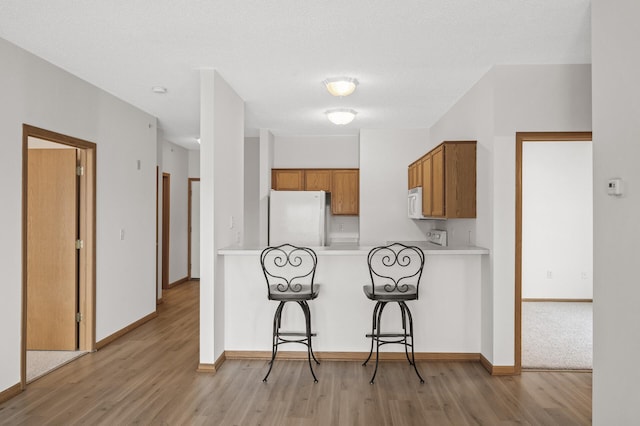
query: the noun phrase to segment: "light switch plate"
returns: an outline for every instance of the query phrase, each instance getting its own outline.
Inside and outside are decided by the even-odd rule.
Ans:
[[[622,195],[622,180],[619,178],[615,178],[613,179],[609,179],[607,186],[607,191],[608,195],[612,195],[617,196]]]

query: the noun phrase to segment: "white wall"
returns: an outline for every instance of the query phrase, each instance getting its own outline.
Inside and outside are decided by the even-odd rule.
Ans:
[[[523,142],[523,176],[522,180],[523,196],[522,259],[522,298],[567,299],[593,299],[592,273],[593,269],[593,181],[592,143],[586,142]]]
[[[170,174],[170,226],[169,257],[169,284],[173,283],[188,276],[188,189],[189,165],[189,151],[184,148],[165,140],[162,142],[163,162],[161,168],[161,172]]]
[[[260,129],[259,177],[259,242],[260,246],[266,246],[268,243],[268,218],[269,194],[271,187],[271,172],[274,162],[275,139],[273,134],[267,129]]]
[[[260,139],[257,137],[246,137],[244,141],[244,166],[245,170],[244,179],[244,241],[245,245],[259,246],[260,240]]]
[[[359,168],[359,143],[357,135],[319,136],[306,136],[302,135],[294,136],[289,135],[285,136],[275,135],[274,140],[273,168]]]
[[[217,255],[217,251],[224,247],[242,243],[244,224],[244,154],[244,102],[215,70],[201,70],[201,155],[201,270],[200,293],[200,364],[212,364],[220,357],[224,350],[224,264],[222,256]]]
[[[0,268],[3,275],[2,296],[0,300],[0,392],[20,382],[21,295],[22,291],[21,265],[22,193],[22,123],[28,124],[97,143],[97,246],[96,339],[101,340],[155,311],[155,200],[156,120],[151,116],[17,47],[0,38],[0,91],[0,143],[4,152],[0,159],[0,197],[3,207],[0,211]],[[120,241],[120,231],[125,228],[125,239]],[[141,170],[137,170],[137,160],[141,161]]]
[[[640,351],[640,311],[638,307],[640,288],[638,277],[640,229],[638,223],[640,216],[640,168],[637,163],[640,156],[640,86],[638,79],[640,75],[640,57],[637,53],[640,30],[637,20],[640,15],[640,3],[636,0],[622,0],[618,1],[592,0],[593,111],[594,205],[594,355],[593,382],[593,425],[615,425],[636,424],[640,415],[640,398],[638,388],[640,377],[636,356]],[[626,190],[621,198],[606,195],[607,180],[616,177],[623,178]]]
[[[188,174],[189,178],[200,178],[200,153],[199,149],[197,150],[188,150]]]
[[[482,354],[496,366],[514,366],[515,224],[515,133],[519,131],[589,131],[591,127],[591,74],[589,65],[505,65],[494,67],[431,128],[431,140],[434,145],[443,140],[470,139],[478,141],[477,164],[477,218],[475,222],[475,244],[491,249],[489,263],[485,269],[487,276],[483,283],[483,319]],[[446,229],[454,229],[454,233],[467,233],[469,229],[455,230],[460,226],[468,227],[469,223],[449,220]]]
[[[471,88],[430,130],[430,149],[444,140],[476,140],[476,208],[477,220],[448,220],[444,226],[447,231],[451,244],[461,243],[460,236],[468,235],[468,231],[472,230],[472,238],[476,245],[488,248],[493,246],[493,224],[492,219],[494,161],[493,146],[495,109],[494,104],[494,88],[493,73],[488,73]],[[494,254],[491,250],[489,255],[483,257],[481,289],[482,308],[481,313],[481,353],[489,360],[493,360],[494,348],[494,319],[493,262]]]
[[[407,213],[408,165],[417,159],[429,150],[429,131],[425,129],[401,129],[385,130],[361,129],[360,137],[360,245],[373,245],[393,240],[402,241],[425,240],[425,231],[431,229],[432,221],[415,221],[408,218]]]

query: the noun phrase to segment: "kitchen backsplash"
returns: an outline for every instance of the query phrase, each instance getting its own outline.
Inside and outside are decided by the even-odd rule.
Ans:
[[[476,245],[476,219],[451,219],[453,220],[441,221],[437,221],[444,223],[443,227],[436,226],[437,229],[443,229],[447,231],[448,242],[449,246],[471,246]]]
[[[331,215],[329,221],[329,225],[328,229],[329,237],[329,241],[338,242],[343,242],[358,243],[359,239],[359,216],[339,216]]]

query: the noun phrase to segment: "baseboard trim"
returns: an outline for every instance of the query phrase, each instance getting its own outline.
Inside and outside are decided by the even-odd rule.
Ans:
[[[16,396],[22,392],[22,387],[20,383],[17,384],[12,386],[1,392],[0,393],[0,403],[2,403]]]
[[[226,359],[226,355],[224,351],[220,356],[215,362],[214,365],[216,369],[219,369],[225,361]]]
[[[594,299],[574,299],[558,298],[560,299],[552,298],[524,298],[523,297],[522,302],[579,302],[592,303]]]
[[[164,303],[164,301],[162,297],[160,297],[160,298],[156,300],[156,306],[160,305]]]
[[[441,353],[419,352],[414,354],[417,361],[461,361],[476,362],[480,360],[480,354],[476,353]],[[369,352],[323,352],[313,351],[317,359],[328,361],[354,361],[363,362],[367,357]],[[272,355],[271,351],[225,351],[225,355],[226,359],[247,360],[269,360]],[[307,360],[307,351],[278,351],[277,358],[283,360]],[[406,361],[406,354],[403,352],[380,352],[380,360],[389,361]]]
[[[157,317],[158,315],[156,311],[140,319],[126,327],[101,340],[95,344],[96,350],[99,350],[138,327],[151,320]]]
[[[483,367],[488,371],[490,375],[495,376],[510,376],[519,374],[514,366],[495,366],[489,361],[480,353],[480,362]]]
[[[224,352],[223,352],[221,356],[212,364],[210,364],[200,363],[196,371],[200,373],[206,373],[215,374],[225,361],[226,360],[226,356]]]
[[[556,373],[560,372],[567,373],[593,373],[593,369],[554,369],[534,368],[523,368],[522,371],[525,372],[552,372]]]
[[[189,281],[189,277],[187,276],[184,277],[172,283],[169,283],[168,286],[169,289]]]
[[[196,371],[199,373],[208,373],[215,374],[217,371],[215,364],[212,364],[200,363],[197,368]]]

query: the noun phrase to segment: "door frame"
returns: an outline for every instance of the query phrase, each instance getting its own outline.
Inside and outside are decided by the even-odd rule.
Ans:
[[[28,189],[28,138],[32,137],[45,140],[64,145],[71,146],[79,150],[80,157],[85,159],[84,166],[84,174],[80,176],[79,195],[79,238],[83,241],[84,245],[78,256],[79,267],[78,284],[79,310],[82,315],[78,330],[79,335],[78,345],[80,350],[89,351],[95,351],[96,333],[96,323],[95,319],[96,305],[96,174],[97,145],[91,142],[32,126],[27,124],[23,124],[22,183],[22,312],[21,365],[21,390],[26,388],[27,318],[27,251],[28,241],[27,237]]]
[[[188,260],[188,280],[192,280],[191,273],[191,269],[192,261],[191,263],[192,253],[191,247],[192,245],[192,186],[193,182],[200,182],[200,178],[188,178]]]
[[[162,283],[162,289],[166,289],[170,288],[169,273],[170,249],[170,180],[171,176],[170,173],[162,172],[162,230],[161,234],[162,244],[162,253],[161,257],[162,267],[162,275],[161,279]]]
[[[515,246],[515,336],[514,340],[515,374],[521,374],[522,368],[522,267],[522,213],[523,191],[522,185],[523,165],[523,142],[561,142],[584,141],[592,141],[592,132],[516,132],[516,214],[515,221],[516,225]]]

